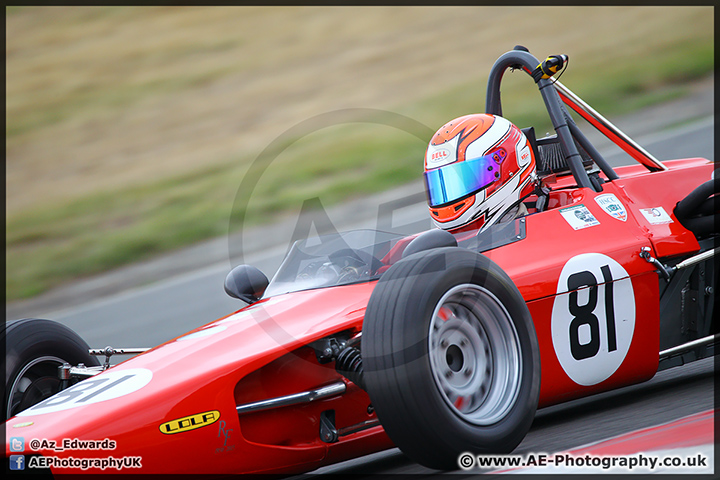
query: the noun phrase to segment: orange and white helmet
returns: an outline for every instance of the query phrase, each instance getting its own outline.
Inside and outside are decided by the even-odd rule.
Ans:
[[[495,223],[523,196],[533,191],[536,165],[534,155],[527,139],[520,129],[502,117],[488,114],[473,114],[457,118],[440,128],[431,139],[425,157],[424,178],[430,213],[435,225],[444,230],[455,230],[471,224],[478,228],[485,228]]]

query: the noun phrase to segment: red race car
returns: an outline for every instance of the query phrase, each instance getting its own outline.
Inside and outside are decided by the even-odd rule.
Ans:
[[[10,470],[48,468],[54,473],[296,473],[396,446],[422,465],[439,469],[455,469],[460,452],[503,453],[512,451],[526,435],[538,408],[648,380],[659,370],[713,355],[719,329],[713,313],[717,273],[714,267],[717,181],[713,179],[713,163],[701,157],[660,162],[552,77],[567,59],[556,55],[542,62],[520,47],[499,57],[488,79],[486,114],[501,115],[500,81],[507,68],[522,69],[536,81],[556,133],[537,140],[531,128],[523,130],[535,159],[541,187],[523,201],[528,214],[481,230],[454,233],[438,229],[411,236],[368,230],[332,234],[295,242],[271,282],[259,270],[243,264],[230,271],[224,289],[250,305],[112,367],[100,365],[96,355],[122,353],[122,349],[89,351],[86,343],[64,326],[44,319],[9,322],[1,333],[6,343],[6,455]],[[567,106],[633,157],[639,164],[612,168],[572,121]]]

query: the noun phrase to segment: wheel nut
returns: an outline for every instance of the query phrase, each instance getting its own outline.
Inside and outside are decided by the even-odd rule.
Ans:
[[[468,377],[472,374],[472,369],[470,368],[466,368],[464,372],[465,376],[469,376]]]
[[[446,339],[442,339],[440,343],[441,347],[446,348],[448,345],[448,341]]]
[[[448,378],[452,377],[452,372],[451,370],[447,370],[445,373],[445,377]]]

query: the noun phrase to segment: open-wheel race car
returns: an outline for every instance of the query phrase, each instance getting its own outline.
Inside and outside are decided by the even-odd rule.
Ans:
[[[97,359],[124,349],[93,350],[67,327],[45,319],[8,322],[1,333],[6,344],[5,373],[6,456],[9,461],[50,468],[53,473],[123,471],[149,473],[298,473],[396,446],[420,464],[437,469],[456,469],[459,453],[505,453],[514,450],[530,428],[536,409],[651,379],[656,371],[713,355],[719,328],[713,314],[717,272],[714,267],[718,184],[710,161],[698,157],[660,162],[552,77],[565,58],[556,55],[542,62],[518,46],[495,61],[488,79],[486,114],[501,115],[500,82],[507,68],[521,69],[533,77],[545,104],[556,134],[537,139],[532,128],[522,130],[528,142],[522,146],[537,160],[538,189],[522,200],[528,214],[484,228],[453,233],[438,228],[410,236],[370,230],[343,232],[295,242],[270,282],[258,269],[242,264],[228,274],[225,291],[250,305],[109,368]],[[575,124],[566,107],[587,121],[638,162],[613,169]]]

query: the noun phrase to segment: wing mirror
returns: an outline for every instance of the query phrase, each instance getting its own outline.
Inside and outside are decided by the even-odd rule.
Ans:
[[[248,303],[253,303],[261,298],[269,283],[267,276],[255,267],[248,265],[239,265],[231,270],[225,279],[224,286],[225,292],[230,296],[244,301]]]

